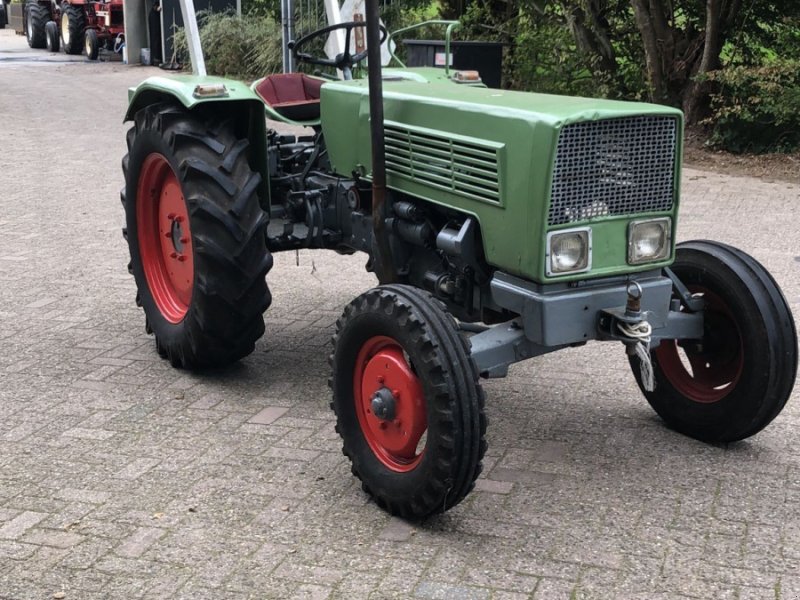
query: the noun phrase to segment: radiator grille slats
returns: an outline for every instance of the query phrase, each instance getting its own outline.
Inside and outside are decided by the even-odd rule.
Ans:
[[[446,134],[423,132],[402,124],[388,121],[384,125],[387,172],[393,175],[413,180],[419,183],[466,197],[496,204],[501,204],[501,192],[498,171],[498,152],[500,145],[487,142],[451,138]]]
[[[640,116],[576,123],[563,127],[559,136],[552,185],[548,223],[552,225],[585,220],[603,215],[622,215],[671,210],[674,198],[675,168],[678,120],[674,117],[660,116]]]

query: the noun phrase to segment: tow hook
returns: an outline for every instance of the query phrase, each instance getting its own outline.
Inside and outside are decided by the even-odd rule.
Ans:
[[[627,339],[622,340],[625,345],[625,352],[630,356],[636,355],[636,345],[645,339],[650,344],[650,335],[653,330],[647,320],[642,314],[642,287],[637,281],[629,281],[627,289],[628,297],[625,306],[624,320],[617,324],[617,328]]]
[[[641,285],[635,281],[629,281],[626,288],[627,298],[624,309],[615,307],[601,310],[598,325],[602,338],[619,340],[628,346],[629,354],[633,353],[630,347],[639,340],[640,333],[634,335],[630,334],[644,324],[650,329],[647,319],[648,313],[641,310],[643,293]]]
[[[627,288],[627,298],[625,315],[631,318],[641,318],[641,300],[643,293],[641,286],[637,281],[629,281]]]
[[[640,364],[642,385],[648,391],[653,391],[655,387],[654,375],[650,355],[650,346],[652,327],[647,319],[647,313],[641,310],[643,290],[640,284],[635,281],[629,281],[626,288],[627,296],[625,308],[602,309],[599,324],[600,331],[607,337],[621,341],[625,346],[627,356],[638,356]]]

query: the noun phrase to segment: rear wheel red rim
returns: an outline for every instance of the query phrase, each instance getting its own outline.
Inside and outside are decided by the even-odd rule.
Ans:
[[[704,338],[699,344],[694,341],[680,342],[676,340],[665,340],[654,350],[661,371],[677,391],[690,400],[704,404],[711,404],[719,401],[729,395],[736,386],[742,374],[744,363],[744,349],[740,330],[730,309],[718,295],[700,286],[688,286],[692,294],[702,294],[705,301],[704,316]],[[685,363],[681,356],[681,350],[685,358]]]
[[[413,470],[422,460],[426,441],[423,437],[427,431],[427,409],[421,382],[410,365],[401,345],[395,339],[385,336],[374,336],[364,343],[357,357],[354,375],[354,394],[355,408],[361,430],[367,443],[375,456],[384,466],[393,471],[403,473]],[[381,418],[375,414],[373,401],[378,393],[391,400],[393,411],[392,418]]]
[[[167,159],[159,153],[152,153],[146,157],[142,165],[138,182],[136,213],[139,248],[142,265],[149,290],[160,313],[168,321],[176,324],[182,321],[188,310],[191,301],[194,277],[192,240],[188,212],[180,183]]]

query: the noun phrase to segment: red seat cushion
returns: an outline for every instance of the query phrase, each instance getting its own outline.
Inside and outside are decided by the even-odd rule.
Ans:
[[[300,73],[289,73],[268,76],[256,86],[255,91],[266,103],[280,114],[290,119],[304,121],[320,118],[319,100],[322,81]]]

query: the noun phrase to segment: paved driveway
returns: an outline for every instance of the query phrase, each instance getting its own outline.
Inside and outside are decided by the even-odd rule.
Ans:
[[[487,383],[490,449],[476,491],[456,509],[419,526],[388,517],[362,494],[343,457],[328,406],[326,354],[333,323],[347,301],[374,284],[361,258],[310,252],[279,255],[269,278],[275,300],[267,315],[267,331],[253,355],[229,370],[200,376],[175,370],[159,359],[134,302],[135,291],[120,230],[124,216],[118,200],[126,126],[121,123],[128,87],[158,70],[114,64],[46,64],[6,60],[22,39],[0,30],[0,598],[495,598],[800,598],[800,398],[796,395],[771,427],[748,441],[720,448],[701,444],[664,429],[636,389],[621,347],[596,345],[552,355],[514,367],[507,379]],[[680,238],[708,237],[741,246],[767,265],[783,287],[796,314],[800,314],[799,188],[793,185],[719,176],[687,169]]]

